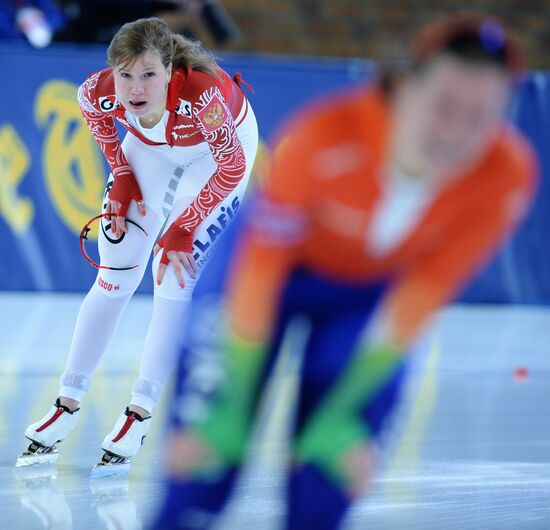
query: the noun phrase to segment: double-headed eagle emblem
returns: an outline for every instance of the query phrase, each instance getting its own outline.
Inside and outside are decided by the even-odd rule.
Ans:
[[[204,122],[209,126],[213,127],[217,127],[222,124],[224,116],[224,112],[222,107],[220,103],[215,103],[212,107],[208,109],[203,118]]]

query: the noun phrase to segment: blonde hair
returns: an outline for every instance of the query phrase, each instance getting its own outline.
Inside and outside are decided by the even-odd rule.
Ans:
[[[166,69],[172,63],[175,67],[183,66],[204,72],[217,77],[217,64],[214,55],[207,51],[200,42],[172,33],[169,27],[162,19],[155,17],[141,19],[124,24],[114,36],[107,50],[107,63],[113,67],[122,66],[131,66],[139,56],[148,51],[155,50],[159,53],[161,61]]]

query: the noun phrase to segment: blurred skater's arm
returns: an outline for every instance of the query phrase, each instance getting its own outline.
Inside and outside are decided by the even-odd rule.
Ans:
[[[406,347],[439,308],[452,300],[471,278],[495,253],[525,215],[533,193],[532,170],[526,170],[522,173],[525,177],[518,186],[511,187],[499,196],[485,197],[477,203],[470,216],[457,219],[448,234],[448,244],[440,251],[426,254],[406,271],[396,282],[386,296],[378,317],[378,328],[374,334],[400,347]]]
[[[232,268],[228,290],[230,303],[231,326],[236,333],[250,341],[265,341],[271,333],[282,287],[290,270],[299,260],[302,245],[308,234],[312,184],[304,152],[305,136],[296,130],[296,124],[284,130],[274,148],[274,153],[268,177],[259,197],[253,207]]]

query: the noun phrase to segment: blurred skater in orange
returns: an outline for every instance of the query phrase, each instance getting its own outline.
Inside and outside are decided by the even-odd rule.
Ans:
[[[525,213],[534,193],[536,162],[530,147],[518,131],[504,121],[514,77],[520,69],[520,53],[513,39],[496,19],[470,14],[456,14],[434,22],[419,33],[412,44],[410,67],[396,83],[358,87],[316,102],[293,117],[282,130],[267,185],[251,210],[237,249],[227,289],[229,326],[222,340],[228,376],[214,393],[203,392],[207,414],[197,414],[197,407],[175,409],[177,428],[171,440],[168,495],[154,528],[209,528],[224,504],[240,468],[259,395],[279,353],[281,338],[295,315],[307,316],[310,327],[301,367],[296,419],[292,442],[292,465],[287,488],[288,512],[285,525],[286,530],[332,530],[338,528],[351,502],[364,491],[372,476],[373,451],[384,420],[390,415],[402,382],[406,348],[438,308],[450,301],[511,233]],[[191,403],[184,397],[201,391],[190,387],[188,373],[181,371],[180,403]],[[197,527],[196,511],[206,514]]]

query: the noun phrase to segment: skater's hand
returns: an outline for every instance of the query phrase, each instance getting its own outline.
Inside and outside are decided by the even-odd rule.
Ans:
[[[157,285],[161,285],[167,266],[171,263],[174,268],[178,283],[183,288],[185,284],[182,267],[186,270],[190,277],[194,279],[197,277],[198,268],[192,252],[193,242],[193,233],[173,223],[158,241],[154,249],[154,257],[162,248],[162,254],[156,278]]]
[[[110,216],[111,222],[111,232],[117,236],[122,232],[127,233],[126,218],[127,212],[132,201],[135,200],[140,215],[145,216],[146,210],[141,191],[133,173],[127,172],[116,176],[109,193],[106,209],[106,213]]]
[[[191,432],[176,430],[169,434],[166,458],[166,466],[168,475],[174,479],[179,480],[186,478],[189,474],[200,470],[207,462],[211,456],[209,450],[201,439]]]

